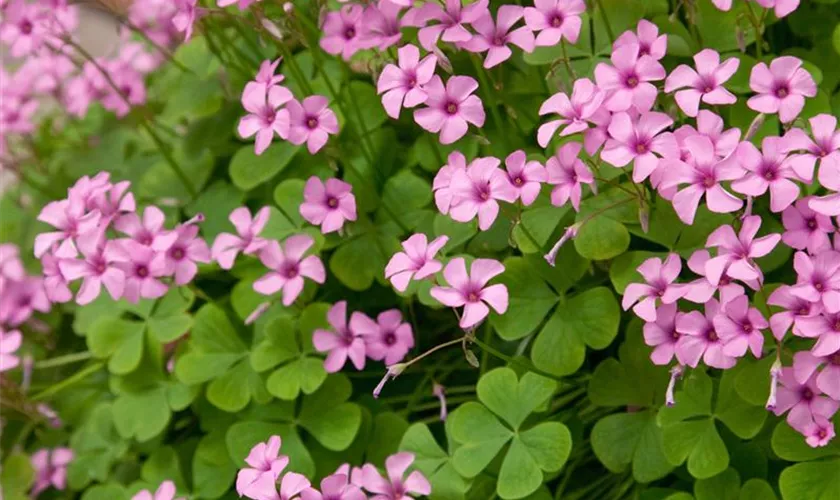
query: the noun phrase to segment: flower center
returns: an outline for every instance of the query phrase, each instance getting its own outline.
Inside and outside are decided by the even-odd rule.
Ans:
[[[809,229],[816,229],[817,225],[817,224],[816,220],[812,218],[813,219],[809,219],[806,224]]]
[[[309,117],[306,121],[306,126],[311,130],[315,129],[318,127],[319,123],[318,119],[315,117]]]
[[[647,145],[643,143],[640,143],[636,145],[635,149],[638,154],[643,154],[647,152],[648,150]]]
[[[394,332],[387,332],[383,337],[383,341],[386,345],[391,346],[392,346],[397,343],[397,338]]]
[[[834,354],[829,358],[829,362],[833,365],[838,366],[840,366],[840,351],[838,351],[838,352]]]
[[[680,337],[680,333],[675,329],[671,331],[671,336],[674,340],[678,340]]]
[[[639,78],[634,74],[629,76],[628,76],[625,81],[626,85],[631,88],[635,88],[639,83]]]
[[[139,265],[135,267],[135,275],[141,278],[145,278],[149,276],[150,274],[148,267],[145,265]]]
[[[467,301],[470,302],[478,302],[479,298],[478,293],[474,292],[469,292],[467,295]]]
[[[817,437],[822,440],[826,438],[828,434],[827,435],[827,431],[823,428],[819,428],[821,429],[817,432]]]
[[[714,187],[716,183],[715,178],[709,175],[703,179],[703,183],[704,187],[709,188],[710,188]]]
[[[801,398],[804,400],[809,401],[813,399],[814,395],[813,391],[810,388],[804,387],[801,393]]]
[[[752,332],[753,330],[753,326],[749,323],[744,323],[742,326],[743,331],[748,334]]]
[[[94,266],[95,273],[102,275],[107,269],[107,267],[105,263],[102,262],[98,263]]]
[[[515,177],[514,180],[514,184],[517,186],[521,186],[524,184],[524,180],[520,177]]]
[[[818,291],[823,291],[824,287],[823,283],[819,282],[818,282],[814,284],[814,288]]]
[[[493,44],[496,46],[504,46],[505,44],[505,37],[501,34],[497,34],[493,39]]]
[[[809,314],[809,309],[807,306],[803,306],[799,311],[799,315],[805,316]]]
[[[716,342],[720,339],[719,338],[715,330],[711,329],[706,332],[706,337],[709,342]]]
[[[418,82],[415,76],[409,76],[407,80],[406,85],[411,88],[417,86]]]
[[[284,270],[282,274],[288,279],[292,279],[298,276],[298,270],[297,265],[293,264],[292,265],[288,265]]]
[[[775,93],[776,97],[781,98],[779,99],[784,98],[788,96],[790,92],[789,93],[789,89],[785,86],[779,86],[775,91]]]
[[[328,207],[332,208],[336,208],[338,206],[338,202],[337,198],[333,197],[328,197],[327,202]]]
[[[833,326],[834,331],[839,332],[840,332],[840,317],[838,317],[835,321],[834,325]]]
[[[23,35],[30,35],[33,30],[33,24],[28,20],[24,20],[20,23],[19,28],[19,29]]]
[[[349,40],[354,38],[356,35],[356,31],[353,27],[349,27],[345,30],[344,35],[345,39]]]
[[[554,28],[558,28],[562,25],[564,20],[562,14],[558,12],[557,12],[553,14],[549,20],[549,24]]]
[[[173,247],[171,251],[170,252],[170,256],[175,260],[180,260],[184,258],[185,256],[185,251],[183,248],[179,247]]]
[[[455,115],[458,111],[458,106],[455,102],[450,102],[446,104],[445,109],[446,113],[450,115]]]

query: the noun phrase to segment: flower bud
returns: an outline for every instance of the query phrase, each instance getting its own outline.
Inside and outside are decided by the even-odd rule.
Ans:
[[[388,367],[386,374],[375,388],[373,392],[374,398],[378,398],[384,386],[389,379],[393,379],[400,375],[407,367],[409,365],[406,363],[398,363]]]
[[[550,266],[554,267],[557,254],[562,246],[568,241],[573,239],[577,236],[581,223],[575,223],[567,228],[563,235],[555,244],[549,252],[544,257]]]
[[[683,372],[683,365],[677,365],[672,367],[670,371],[670,378],[669,383],[666,390],[666,406],[671,407],[675,405],[675,400],[674,393],[676,380],[682,376]]]
[[[777,402],[777,388],[782,369],[780,360],[777,357],[770,369],[771,380],[770,393],[765,408],[771,411],[775,410]]]
[[[445,389],[442,385],[435,382],[433,384],[433,388],[432,393],[437,397],[439,401],[441,406],[440,413],[440,420],[445,421],[448,415],[447,408],[447,403],[445,395]]]

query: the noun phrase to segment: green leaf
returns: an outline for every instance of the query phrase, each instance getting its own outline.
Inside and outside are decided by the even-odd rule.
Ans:
[[[838,23],[833,32],[832,38],[832,42],[835,50],[839,55],[840,53],[840,23]]]
[[[469,482],[455,470],[451,456],[441,448],[425,424],[417,423],[410,426],[403,436],[399,449],[415,453],[415,461],[413,465],[427,477],[432,487],[431,499],[454,500],[463,498],[469,486]],[[450,435],[451,419],[447,419],[445,426],[446,433]]]
[[[559,300],[558,296],[551,290],[531,266],[526,259],[519,257],[511,257],[504,261],[505,271],[499,278],[499,282],[507,286],[509,297],[508,311],[503,315],[495,315],[490,320],[500,337],[506,340],[513,340],[521,338],[533,332],[541,323],[546,315]]]
[[[86,489],[82,495],[82,500],[129,500],[130,496],[128,491],[125,487],[118,483],[108,483],[106,484],[98,484],[87,489]]]
[[[667,426],[663,428],[663,441],[665,454],[672,465],[678,466],[687,460],[687,465],[689,473],[696,478],[701,479],[712,477],[726,470],[729,464],[729,453],[717,430],[713,419],[708,418],[699,420],[690,420]]]
[[[244,197],[242,192],[223,180],[217,180],[201,193],[186,209],[188,216],[194,216],[200,213],[204,215],[204,219],[201,225],[201,233],[210,243],[219,234],[223,232],[230,232],[233,228],[228,219],[229,214],[235,209],[242,205]]]
[[[305,223],[299,212],[299,207],[304,200],[303,193],[305,185],[305,181],[297,179],[289,179],[278,184],[274,191],[274,200],[282,212],[295,227],[300,227]]]
[[[140,197],[153,199],[166,198],[172,198],[183,201],[185,203],[191,201],[191,196],[180,177],[175,172],[171,164],[161,156],[144,174],[139,183],[138,189]],[[180,168],[195,190],[199,193],[212,174],[213,166],[213,155],[208,151],[203,151],[199,156],[189,156],[180,147],[173,151],[173,161],[178,164]]]
[[[712,403],[713,383],[709,376],[703,372],[695,370],[683,379],[682,389],[675,392],[676,405],[662,408],[658,417],[659,424],[664,426],[690,418],[700,416],[712,416]]]
[[[252,398],[256,401],[264,403],[270,401],[270,396],[266,391],[265,384],[260,375],[253,371],[247,359],[243,359],[219,377],[214,379],[207,387],[207,399],[215,406],[225,411],[235,412],[243,409]]]
[[[655,413],[649,410],[643,412],[614,414],[603,418],[596,423],[591,434],[592,449],[601,462],[611,471],[617,473],[623,472],[632,464],[634,478],[640,482],[648,482],[665,477],[673,468],[664,455],[662,433],[656,422]]]
[[[274,143],[260,155],[256,155],[252,145],[243,146],[236,153],[230,161],[229,174],[235,186],[242,190],[247,191],[271,179],[288,165],[301,148],[287,141],[279,141]]]
[[[520,433],[518,437],[541,469],[548,472],[554,472],[560,470],[568,459],[572,446],[572,437],[567,427],[559,422],[551,421],[541,423],[525,431]]]
[[[127,439],[132,437],[141,442],[147,441],[161,433],[167,426],[171,417],[171,413],[165,388],[161,387],[153,387],[149,389],[129,392],[125,391],[115,400],[112,408],[114,423],[121,436]]]
[[[408,422],[404,417],[392,412],[378,413],[374,418],[373,425],[374,431],[370,437],[367,445],[365,454],[366,460],[372,463],[384,463],[386,458],[398,451],[400,442],[409,426]]]
[[[293,400],[302,392],[310,394],[317,390],[328,376],[324,369],[322,360],[309,357],[301,357],[286,364],[272,373],[266,382],[266,387],[271,394],[281,399],[288,400]]]
[[[144,323],[130,321],[115,317],[103,317],[92,324],[87,336],[88,347],[97,358],[109,358],[108,367],[111,372],[117,374],[126,374],[137,368],[142,357],[144,333],[146,328]]]
[[[35,479],[35,472],[32,467],[29,456],[21,452],[17,451],[8,455],[3,462],[2,471],[0,471],[0,490],[8,500],[21,500],[29,498],[27,494]]]
[[[353,388],[346,376],[334,375],[327,380],[316,392],[309,396],[304,398],[300,413],[297,418],[298,423],[318,440],[325,448],[335,451],[345,450],[353,441],[361,425],[361,409],[354,403],[346,402],[349,398]]]
[[[224,311],[220,308],[212,304],[206,304],[195,314],[194,325],[190,338],[188,352],[179,358],[176,364],[175,372],[179,380],[187,384],[195,384],[215,379],[226,373],[232,365],[247,355],[247,348],[237,334]]]
[[[740,491],[739,500],[777,500],[776,494],[770,484],[766,481],[762,479],[753,478],[744,483]]]
[[[840,497],[840,458],[827,461],[802,463],[791,466],[782,471],[779,481],[779,486],[784,500],[834,500]]]
[[[738,372],[742,370],[742,366],[737,366],[733,369],[724,371],[720,381],[715,407],[715,417],[721,421],[741,439],[750,439],[756,436],[762,429],[768,413],[764,406],[752,405],[741,398],[735,389]]]
[[[738,500],[740,491],[740,477],[735,469],[730,468],[713,477],[696,481],[694,487],[694,492],[696,500]]]
[[[597,216],[584,224],[580,229],[574,241],[575,247],[580,255],[590,260],[607,260],[622,254],[628,249],[630,242],[630,236],[624,224],[604,216]]]
[[[187,487],[181,472],[179,458],[175,450],[170,446],[164,446],[154,450],[142,465],[141,474],[142,479],[152,484],[159,484],[170,479],[179,491],[185,491]]]
[[[353,128],[359,136],[365,136],[383,124],[388,118],[385,113],[375,89],[371,84],[357,80],[353,80],[346,84],[341,92],[342,108],[348,113],[347,120],[347,125]]]
[[[264,442],[274,435],[281,436],[281,453],[289,457],[290,461],[288,470],[292,470],[310,477],[315,473],[315,465],[311,456],[292,425],[274,422],[252,421],[244,421],[233,424],[226,432],[225,439],[229,456],[237,468],[246,466],[244,461],[253,446],[260,442]]]
[[[813,448],[806,443],[804,437],[800,433],[796,431],[785,421],[780,421],[776,426],[772,434],[771,443],[772,449],[780,458],[790,461],[806,461],[815,460],[824,457],[840,455],[840,443],[836,438],[829,442],[826,446]]]
[[[551,379],[529,372],[525,373],[521,379],[517,378],[516,372],[509,368],[503,367],[492,370],[481,377],[477,385],[477,394],[480,401],[488,408],[502,418],[515,430],[519,429],[525,418],[548,400],[556,388],[556,383]]]
[[[372,285],[375,278],[384,275],[385,259],[385,248],[391,245],[391,241],[374,232],[369,232],[342,245],[332,254],[329,263],[329,268],[344,285],[355,291],[365,291]]]
[[[76,429],[70,440],[70,445],[75,454],[74,460],[68,465],[68,485],[75,490],[82,489],[93,480],[101,482],[109,480],[112,466],[124,457],[128,450],[128,444],[121,439],[114,425],[114,420],[111,403],[101,403],[93,408],[82,425]]]
[[[540,253],[549,244],[549,240],[557,227],[569,211],[570,207],[555,207],[550,202],[548,190],[531,206],[522,211],[520,223],[514,227],[513,236],[517,246],[523,254]]]
[[[408,169],[404,169],[388,179],[383,190],[381,207],[387,207],[389,210],[381,210],[379,220],[390,221],[392,216],[396,216],[405,227],[414,228],[419,224],[427,212],[423,210],[432,200],[432,194],[431,185],[424,179],[414,174]],[[381,109],[381,106],[377,105],[377,109]]]
[[[501,424],[495,416],[481,404],[474,402],[467,402],[455,410],[449,417],[452,421],[451,428],[452,437],[463,445],[456,449],[453,455],[453,465],[458,473],[468,478],[477,476],[493,459],[513,435],[512,431]]]
[[[535,459],[529,452],[527,447],[518,437],[514,437],[502,464],[497,485],[497,494],[504,499],[514,499],[523,497],[536,490],[542,484],[543,476]]]
[[[195,486],[194,493],[199,498],[215,499],[223,495],[232,485],[238,469],[229,456],[225,439],[225,429],[214,429],[200,440],[193,457],[192,468],[193,482]]]

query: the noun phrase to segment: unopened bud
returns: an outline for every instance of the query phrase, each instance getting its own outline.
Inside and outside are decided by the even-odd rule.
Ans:
[[[736,26],[735,35],[737,45],[739,49],[742,53],[746,53],[746,45],[745,32],[740,26]]]
[[[773,411],[775,410],[777,402],[777,388],[780,375],[781,377],[782,368],[780,360],[777,358],[771,367],[770,372],[771,378],[770,393],[766,405],[766,409]]]
[[[752,121],[744,138],[745,143],[749,141],[754,137],[758,130],[763,124],[765,120],[765,116],[763,113],[759,113],[753,121]]]
[[[269,300],[258,305],[253,312],[249,314],[246,318],[244,322],[245,325],[249,325],[253,323],[260,317],[268,310],[272,303]]]
[[[279,40],[283,40],[283,36],[278,26],[266,18],[262,18],[261,23],[264,29],[277,39]]]
[[[436,46],[432,48],[432,52],[434,53],[437,58],[438,65],[448,73],[451,74],[453,73],[453,68],[451,63],[447,56]]]
[[[642,204],[639,209],[639,222],[642,230],[646,235],[649,231],[650,223],[650,210],[648,204]]]
[[[562,246],[568,241],[574,239],[577,235],[581,223],[575,223],[567,228],[562,236],[555,244],[549,252],[544,257],[548,264],[554,267],[557,254]]]
[[[440,420],[445,421],[448,415],[447,408],[447,403],[445,395],[445,389],[442,385],[435,382],[433,384],[433,388],[432,393],[437,397],[439,401],[441,406],[440,413]]]
[[[408,364],[404,363],[398,363],[388,367],[386,374],[375,388],[373,392],[374,398],[378,398],[381,392],[388,380],[396,378],[398,376],[407,368]]]
[[[672,367],[670,371],[670,378],[669,383],[666,390],[666,394],[665,398],[666,406],[671,407],[675,405],[675,398],[674,394],[675,390],[675,384],[677,379],[682,376],[683,372],[683,365],[677,365]]]

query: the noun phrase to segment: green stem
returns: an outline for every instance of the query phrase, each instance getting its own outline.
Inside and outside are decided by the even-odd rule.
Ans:
[[[754,28],[756,40],[755,39],[756,49],[756,56],[759,61],[762,59],[762,52],[763,40],[762,36],[761,23],[755,13],[749,1],[744,2],[747,6],[748,16],[753,27]]]
[[[82,351],[84,352],[73,353],[36,362],[32,368],[36,370],[56,367],[90,359],[93,354],[89,351]]]
[[[489,353],[494,356],[508,363],[516,365],[524,369],[553,380],[558,381],[563,381],[562,378],[539,369],[529,362],[527,363],[507,355],[499,351],[473,336],[470,341]]]
[[[90,365],[73,375],[53,385],[34,395],[31,399],[34,401],[38,401],[43,400],[69,387],[95,373],[104,367],[105,363],[101,361]]]
[[[487,77],[486,71],[481,65],[477,56],[470,55],[470,59],[479,79],[480,84],[479,88],[479,92],[484,96],[483,99],[490,111],[497,129],[499,135],[507,149],[507,136],[503,129],[502,120],[497,107],[491,100],[493,95],[491,86]]]
[[[576,74],[570,63],[570,61],[567,53],[565,40],[561,40],[561,45],[563,57],[563,60],[565,67],[570,79],[570,85],[572,85],[577,78]]]
[[[613,32],[609,21],[607,16],[606,9],[604,8],[601,0],[594,0],[601,14],[605,28],[611,44],[615,41],[615,37]]]

